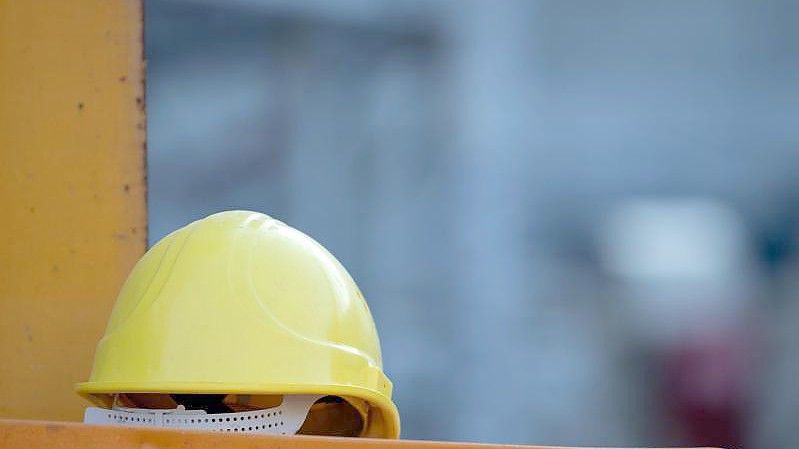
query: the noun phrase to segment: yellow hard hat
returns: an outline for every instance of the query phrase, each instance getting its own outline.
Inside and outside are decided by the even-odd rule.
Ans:
[[[392,384],[383,372],[379,340],[372,317],[363,296],[346,270],[323,246],[301,232],[261,213],[229,210],[191,223],[167,236],[150,249],[135,266],[121,290],[104,335],[97,347],[89,381],[75,385],[78,393],[98,404],[108,406],[122,393],[261,395],[328,395],[347,399],[365,418],[360,436],[398,438],[400,431],[399,412],[391,400]]]

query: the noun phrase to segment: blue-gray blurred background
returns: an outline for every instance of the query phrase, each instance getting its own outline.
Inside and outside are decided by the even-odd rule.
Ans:
[[[587,1],[147,0],[146,31],[148,70],[150,243],[190,221],[219,210],[245,208],[268,213],[315,237],[343,262],[366,294],[381,336],[386,371],[393,380],[405,438],[557,445],[708,445],[764,448],[799,447],[799,252],[799,3],[790,1]]]

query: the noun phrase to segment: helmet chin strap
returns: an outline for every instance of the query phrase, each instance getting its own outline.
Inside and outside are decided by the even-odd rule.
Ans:
[[[92,407],[87,408],[84,415],[84,423],[88,424],[170,428],[175,429],[202,430],[237,433],[256,433],[280,435],[295,434],[303,424],[311,407],[322,395],[286,395],[279,406],[267,409],[243,412],[209,414],[202,410],[187,410],[181,404],[175,409],[146,409],[121,407],[116,404],[116,396],[112,409]]]

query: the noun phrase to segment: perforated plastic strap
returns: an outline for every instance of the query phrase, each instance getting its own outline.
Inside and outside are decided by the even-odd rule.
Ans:
[[[181,406],[177,409],[140,409],[116,407],[109,409],[91,407],[86,409],[83,423],[90,424],[157,427],[243,433],[262,433],[283,435],[296,433],[304,422],[311,407],[322,395],[286,395],[279,406],[267,409],[245,412],[209,414],[202,410],[187,410]]]

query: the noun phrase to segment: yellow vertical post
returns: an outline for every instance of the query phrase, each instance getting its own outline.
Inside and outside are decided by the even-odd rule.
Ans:
[[[146,245],[144,72],[142,30],[142,6],[140,0],[0,0],[0,417],[34,418],[63,420],[80,419],[83,404],[73,391],[73,383],[87,379],[93,354],[120,285]]]

